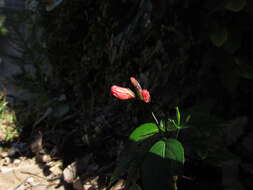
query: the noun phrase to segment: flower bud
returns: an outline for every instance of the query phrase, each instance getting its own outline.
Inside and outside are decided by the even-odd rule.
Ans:
[[[151,100],[150,94],[148,90],[145,89],[141,91],[141,92],[143,99],[144,102],[149,103]]]
[[[133,77],[131,77],[130,80],[132,85],[138,90],[142,90],[142,88],[138,81]]]
[[[135,96],[134,92],[133,92],[128,88],[121,87],[119,86],[114,85],[111,87],[111,91],[112,95],[113,95],[117,98],[122,100],[126,100],[130,99],[135,98]]]

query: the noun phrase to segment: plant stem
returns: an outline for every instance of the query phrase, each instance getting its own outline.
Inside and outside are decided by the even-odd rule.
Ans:
[[[177,129],[176,136],[176,140],[178,137],[180,129]]]
[[[157,125],[159,125],[159,123],[153,112],[151,112],[154,119]]]
[[[170,180],[171,180],[171,190],[177,190],[177,182],[178,176],[172,176]]]

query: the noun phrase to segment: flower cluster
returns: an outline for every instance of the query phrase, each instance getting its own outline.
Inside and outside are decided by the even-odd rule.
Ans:
[[[116,85],[113,85],[111,88],[111,92],[115,97],[119,99],[124,100],[132,99],[136,97],[134,92],[128,88],[121,87]],[[137,95],[139,98],[141,100],[147,103],[149,103],[151,100],[150,94],[148,90],[142,88],[138,81],[133,77],[130,78],[131,84],[135,87],[137,94]]]

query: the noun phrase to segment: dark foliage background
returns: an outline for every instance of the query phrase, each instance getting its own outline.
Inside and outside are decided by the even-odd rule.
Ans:
[[[187,166],[205,170],[202,164],[211,163],[217,166],[224,161],[239,158],[247,162],[253,154],[252,149],[248,146],[251,133],[252,115],[249,110],[252,103],[253,87],[252,43],[253,21],[253,2],[249,0],[183,0],[179,1],[169,0],[152,1],[148,0],[72,0],[65,0],[52,11],[45,11],[43,3],[39,6],[36,23],[42,24],[42,42],[46,41],[43,48],[36,53],[34,60],[39,57],[43,66],[47,56],[49,62],[52,66],[52,74],[46,80],[43,74],[38,73],[40,81],[36,83],[39,87],[38,96],[26,111],[17,116],[23,125],[23,139],[36,134],[43,134],[44,149],[46,153],[51,154],[52,150],[57,146],[57,156],[62,159],[64,168],[76,158],[92,152],[95,161],[100,167],[109,165],[108,171],[112,172],[115,167],[115,160],[129,163],[119,157],[128,143],[128,136],[132,129],[145,122],[153,122],[150,112],[153,111],[159,119],[173,117],[175,113],[174,106],[179,106],[183,116],[189,113],[193,116],[190,122],[191,128],[187,129],[180,134],[180,138],[185,148],[186,156],[186,173],[194,171]],[[136,101],[119,101],[110,95],[110,86],[115,85],[130,87],[129,77],[135,76],[146,90],[150,91],[152,100],[150,104]],[[134,165],[119,170],[124,174],[128,173],[130,177],[134,178],[138,172],[133,172]],[[214,173],[210,172],[214,176],[219,176]],[[203,186],[208,186],[205,181]]]
[[[251,85],[253,76],[251,63],[252,39],[251,35],[252,29],[252,2],[244,0],[236,1],[231,0],[221,1],[213,1],[209,0],[201,1],[190,1],[186,0],[178,1],[124,1],[105,0],[101,1],[64,1],[60,7],[44,16],[47,30],[47,44],[50,52],[50,59],[55,68],[55,73],[60,79],[59,85],[64,86],[68,93],[76,102],[80,112],[87,114],[92,104],[97,106],[111,103],[112,99],[109,95],[109,89],[112,84],[128,85],[129,76],[135,76],[140,80],[144,87],[151,91],[153,101],[156,105],[157,109],[165,111],[176,105],[192,106],[206,100],[211,99],[216,113],[230,119],[238,115],[245,114],[249,104],[252,91]]]
[[[179,140],[183,143],[186,154],[186,174],[191,176],[195,170],[201,182],[202,173],[206,170],[210,171],[210,176],[218,176],[209,169],[205,168],[207,161],[221,168],[221,161],[241,159],[238,163],[247,164],[252,162],[253,150],[249,145],[252,141],[252,117],[251,108],[253,92],[252,38],[253,26],[253,1],[247,0],[157,0],[64,0],[61,4],[51,11],[47,12],[43,3],[39,4],[38,9],[34,13],[19,14],[34,20],[31,35],[41,40],[26,40],[36,42],[34,46],[29,46],[29,52],[23,51],[29,63],[36,62],[36,77],[27,76],[26,80],[36,91],[35,98],[17,112],[17,123],[23,125],[21,138],[30,140],[37,135],[43,140],[43,150],[46,155],[54,152],[54,157],[62,159],[65,168],[77,158],[92,153],[94,161],[100,168],[104,176],[111,172],[115,167],[116,160],[129,163],[119,157],[128,143],[128,136],[133,129],[144,122],[155,122],[149,112],[153,111],[159,119],[175,116],[175,106],[179,106],[183,117],[191,113],[190,128],[181,132]],[[129,77],[135,76],[146,90],[150,91],[152,101],[148,104],[136,101],[120,101],[110,95],[110,88],[113,84],[131,88]],[[124,174],[128,173],[130,177],[138,178],[135,165],[122,169]],[[41,73],[41,65],[52,65],[52,74]],[[200,187],[220,188],[212,186],[208,175]],[[36,35],[36,24],[40,25],[40,34]],[[101,168],[109,165],[108,173]]]

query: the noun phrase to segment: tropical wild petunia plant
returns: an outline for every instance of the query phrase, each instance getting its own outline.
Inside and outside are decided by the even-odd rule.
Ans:
[[[123,175],[127,172],[126,189],[141,189],[137,184],[137,180],[141,178],[143,190],[152,190],[156,189],[159,190],[168,189],[177,190],[177,182],[178,176],[182,175],[183,165],[185,161],[183,144],[177,140],[180,130],[187,127],[187,123],[191,117],[182,118],[178,107],[176,107],[176,115],[175,119],[160,120],[159,122],[152,111],[151,113],[154,119],[154,123],[144,123],[133,130],[129,137],[132,144],[121,162],[115,170],[110,184],[112,184]],[[136,95],[131,89],[113,85],[111,88],[112,95],[121,100],[137,99],[147,103],[151,103],[151,97],[149,91],[142,88],[138,81],[132,76],[130,80],[135,89]]]

